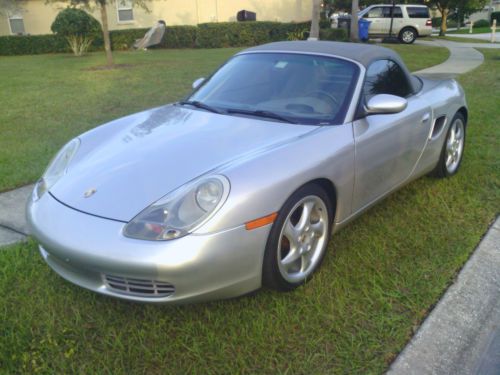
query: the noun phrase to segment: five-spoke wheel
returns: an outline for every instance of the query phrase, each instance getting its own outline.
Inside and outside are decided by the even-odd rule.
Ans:
[[[464,117],[461,113],[457,113],[453,118],[447,133],[445,141],[441,152],[440,159],[432,174],[437,177],[447,177],[453,175],[457,172],[461,162],[463,154],[465,142],[466,122]]]
[[[290,290],[304,283],[320,265],[326,251],[331,229],[332,210],[329,197],[319,185],[310,184],[302,187],[293,194],[284,205],[271,231],[266,249],[263,271],[263,280],[265,285],[280,290]]]

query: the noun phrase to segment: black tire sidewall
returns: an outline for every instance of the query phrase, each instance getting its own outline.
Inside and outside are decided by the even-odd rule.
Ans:
[[[328,212],[328,237],[330,236],[333,222],[333,211],[330,199],[324,189],[319,184],[307,184],[296,190],[285,202],[279,212],[277,218],[272,227],[267,240],[262,270],[262,284],[269,288],[281,291],[290,291],[303,284],[310,279],[320,266],[325,256],[329,240],[326,241],[325,248],[320,258],[316,267],[307,279],[297,283],[291,283],[283,278],[280,272],[278,264],[278,246],[282,229],[288,215],[298,201],[307,196],[317,196],[324,202]]]

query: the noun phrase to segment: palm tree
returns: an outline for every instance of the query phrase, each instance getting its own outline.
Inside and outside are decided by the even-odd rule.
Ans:
[[[308,39],[311,40],[318,40],[319,36],[319,29],[320,7],[321,3],[320,5],[321,0],[313,0],[312,7],[312,16],[310,34]]]

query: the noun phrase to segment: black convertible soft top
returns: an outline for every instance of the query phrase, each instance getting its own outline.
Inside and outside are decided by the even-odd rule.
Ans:
[[[416,77],[412,76],[397,53],[390,49],[383,47],[368,44],[341,42],[321,41],[285,41],[283,42],[275,42],[253,47],[246,49],[239,53],[260,52],[289,52],[300,53],[325,54],[353,60],[358,62],[366,68],[375,60],[384,59],[392,60],[398,63],[405,72],[411,85],[413,86],[413,92],[417,92],[420,87],[420,83]]]

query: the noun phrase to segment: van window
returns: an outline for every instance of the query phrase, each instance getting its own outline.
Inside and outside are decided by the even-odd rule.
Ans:
[[[411,18],[426,18],[426,19],[430,18],[429,11],[430,10],[426,7],[406,7],[408,15]]]

